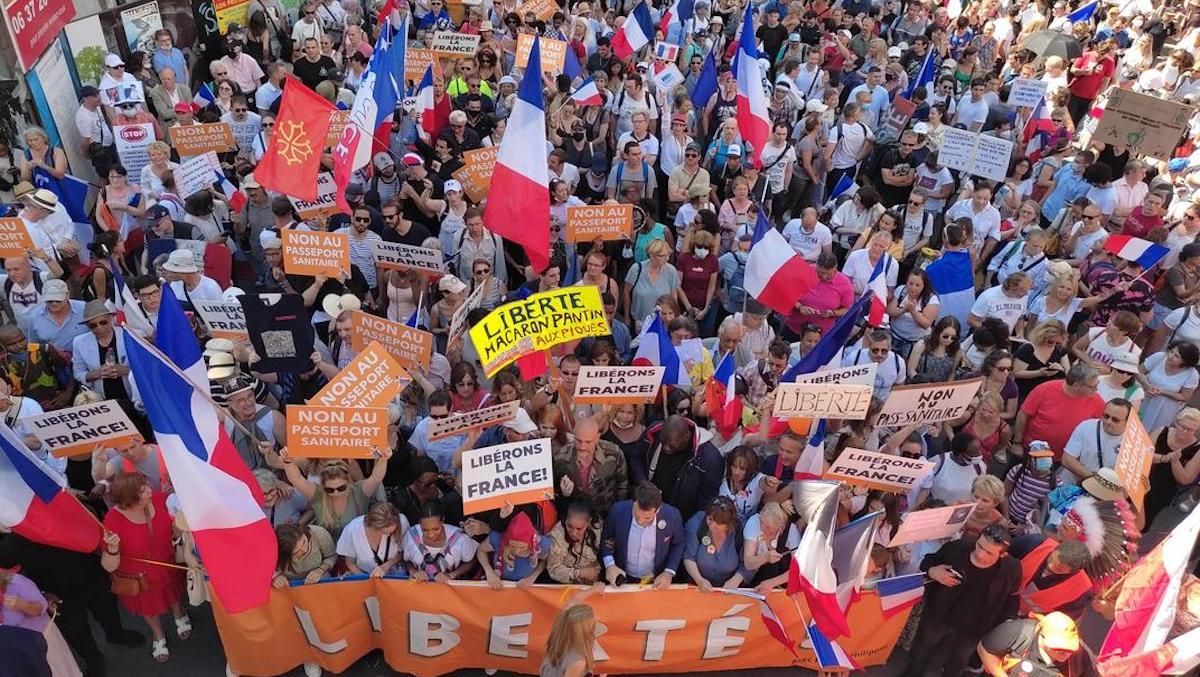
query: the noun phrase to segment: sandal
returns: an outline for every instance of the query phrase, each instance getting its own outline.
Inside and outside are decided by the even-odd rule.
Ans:
[[[152,657],[159,662],[166,662],[169,657],[169,651],[167,647],[167,642],[165,636],[164,638],[152,640]]]
[[[179,639],[184,640],[188,639],[192,633],[192,628],[189,617],[185,615],[185,616],[175,618],[175,625]]]

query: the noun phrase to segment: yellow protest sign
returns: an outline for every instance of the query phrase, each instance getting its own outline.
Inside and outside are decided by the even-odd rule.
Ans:
[[[531,295],[527,299],[506,304],[497,308],[470,329],[470,337],[486,373],[489,377],[521,356],[571,341],[610,333],[610,328],[604,312],[599,290],[594,285],[556,289]]]

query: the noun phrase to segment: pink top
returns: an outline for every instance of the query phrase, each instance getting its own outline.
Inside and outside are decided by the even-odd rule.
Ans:
[[[818,278],[817,283],[797,302],[818,311],[846,309],[854,302],[854,291],[850,278],[838,270],[828,282],[823,282]],[[806,323],[813,323],[825,333],[831,329],[837,318],[833,316],[805,315],[793,310],[785,319],[789,328],[799,334]]]

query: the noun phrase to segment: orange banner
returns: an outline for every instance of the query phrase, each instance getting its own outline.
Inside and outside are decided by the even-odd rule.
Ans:
[[[237,146],[229,124],[225,122],[169,127],[168,131],[172,146],[178,153],[182,157],[201,155],[210,151],[220,153],[236,150]]]
[[[360,351],[366,346],[377,341],[405,368],[419,366],[423,369],[428,369],[430,363],[433,345],[433,334],[403,324],[356,310],[352,315],[352,333],[351,346],[353,350]]]
[[[290,405],[286,411],[287,431],[287,443],[290,455],[297,458],[372,458],[377,450],[387,446],[387,409],[383,407],[343,407]]]
[[[33,243],[23,219],[15,218],[0,218],[0,257],[19,257],[26,256],[34,247]]]
[[[363,407],[386,406],[413,378],[375,341],[363,350],[320,391],[308,402],[324,406]]]
[[[214,613],[231,670],[243,675],[278,675],[311,661],[334,673],[343,671],[372,649],[380,649],[392,669],[423,677],[446,674],[459,669],[478,668],[537,674],[552,623],[572,591],[560,585],[493,591],[482,582],[426,583],[375,579],[328,583],[273,590],[268,605],[237,615],[226,614],[214,597]],[[610,588],[585,598],[599,619],[595,651],[598,673],[657,673],[714,671],[791,666],[816,669],[816,659],[806,639],[796,603],[782,592],[773,592],[767,599],[797,645],[797,658],[768,634],[761,619],[759,600],[739,595],[679,587],[663,591],[631,587]],[[864,667],[885,664],[908,617],[907,611],[883,619],[877,594],[865,591],[850,607],[847,619],[855,634],[838,640],[845,652]]]
[[[1119,450],[1114,470],[1138,512],[1143,509],[1145,495],[1148,490],[1149,478],[1155,446],[1137,415],[1131,415]]]
[[[312,276],[323,275],[334,278],[340,271],[348,275],[350,271],[349,244],[349,236],[345,233],[339,233],[315,231],[302,231],[291,228],[281,230],[282,240],[283,268],[287,274]]]

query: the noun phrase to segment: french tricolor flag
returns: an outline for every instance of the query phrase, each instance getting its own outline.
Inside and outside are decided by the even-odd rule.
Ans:
[[[706,400],[709,404],[711,417],[721,435],[727,439],[732,437],[741,421],[742,401],[736,394],[736,372],[733,351],[726,353],[718,364],[706,387]]]
[[[837,641],[830,639],[821,631],[816,622],[806,624],[806,629],[820,668],[827,671],[844,670],[859,670],[863,668],[841,648]]]
[[[744,289],[756,300],[780,313],[790,313],[797,300],[816,284],[816,273],[812,266],[793,250],[788,243],[766,218],[763,210],[759,209],[758,216],[744,275]]]
[[[645,328],[639,338],[638,347],[632,362],[633,366],[663,366],[665,370],[662,385],[689,387],[693,384],[662,321],[661,314],[656,312],[653,319]]]
[[[634,8],[619,30],[614,35],[611,42],[611,46],[618,59],[624,60],[631,56],[653,41],[655,34],[654,26],[650,12],[645,0]]]
[[[833,537],[836,527],[840,483],[821,480],[793,482],[793,503],[798,513],[807,526],[791,559],[787,589],[788,595],[803,594],[816,625],[825,637],[848,636],[851,631],[837,597],[837,575],[833,567]]]
[[[877,261],[866,286],[866,291],[873,294],[868,315],[868,321],[871,326],[880,326],[886,323],[886,310],[888,295],[885,272],[892,258],[884,252]]]
[[[578,106],[596,106],[603,105],[604,100],[597,86],[592,77],[587,77],[571,95],[571,100]]]
[[[545,110],[541,78],[523,77],[519,87],[516,102],[509,116],[505,136],[499,147],[490,190],[492,195],[504,196],[503,199],[488,200],[484,213],[484,225],[494,233],[522,246],[534,272],[541,272],[548,266],[550,250],[549,197],[549,172],[544,148],[546,143]],[[535,37],[525,73],[541,73],[541,40]]]
[[[695,0],[674,0],[668,10],[663,14],[659,27],[664,36],[670,36],[672,27],[677,27],[682,31],[688,30],[690,32],[688,24],[693,21],[694,15]]]
[[[216,99],[214,94],[208,83],[202,83],[196,92],[193,98],[193,103],[202,108],[206,107],[212,104]]]
[[[923,598],[925,587],[925,577],[923,573],[908,575],[879,580],[876,585],[876,591],[879,597],[883,617],[888,618],[906,609],[910,608]]]
[[[1150,269],[1170,253],[1169,248],[1148,241],[1143,239],[1127,235],[1115,234],[1107,238],[1104,245],[1105,250],[1123,259],[1137,264],[1145,270]]]
[[[821,418],[811,430],[805,447],[794,468],[794,476],[795,480],[820,479],[825,469],[824,450],[824,444],[826,436],[826,422]]]
[[[81,503],[65,491],[66,479],[33,455],[25,444],[8,426],[0,424],[0,526],[35,542],[85,553],[95,552],[100,544],[101,528],[96,518],[88,513]]]
[[[772,608],[765,598],[759,600],[760,616],[766,629],[771,636],[773,638],[785,647],[794,657],[796,654],[796,643],[793,641],[784,624]]]
[[[233,212],[240,212],[243,207],[247,204],[248,200],[245,194],[232,184],[232,183],[222,172],[214,170],[215,180],[228,200],[230,207]]]
[[[421,128],[433,138],[437,132],[437,117],[435,109],[434,76],[432,63],[427,69],[417,87],[416,102],[416,109],[421,115]]]
[[[750,144],[752,149],[750,161],[758,168],[762,167],[761,152],[770,134],[770,120],[766,93],[762,85],[762,77],[758,61],[760,54],[756,46],[752,12],[746,10],[735,59],[734,69],[737,85],[737,119],[739,131],[743,139]]]
[[[266,604],[277,557],[274,532],[261,506],[263,498],[258,485],[227,434],[209,394],[209,385],[199,345],[177,299],[165,286],[153,347],[134,332],[124,332],[125,346],[133,377],[145,387],[151,384],[160,397],[146,399],[145,406],[183,512],[188,521],[214,591],[223,606],[233,614]]]

